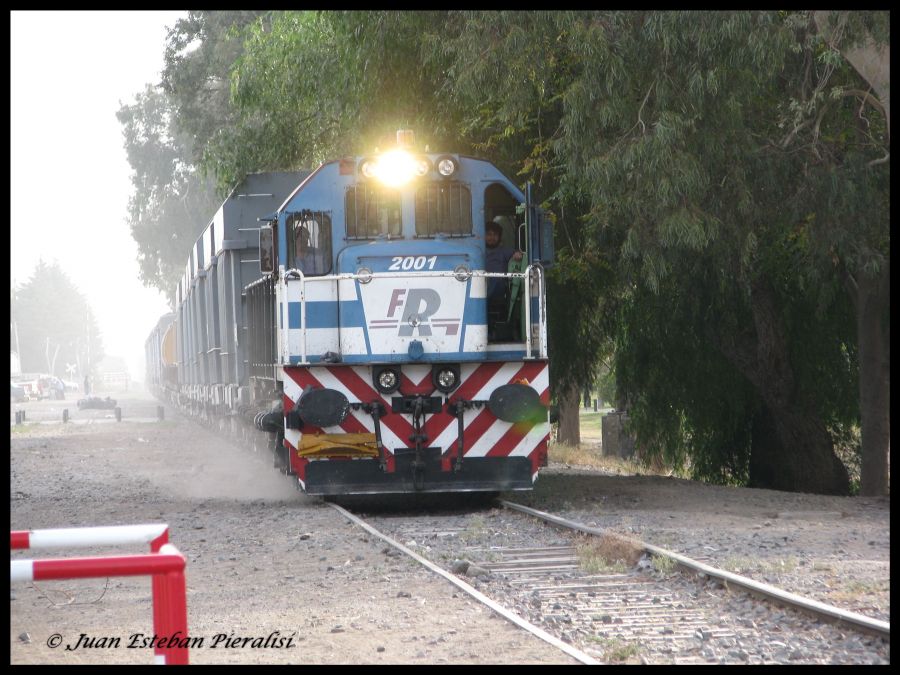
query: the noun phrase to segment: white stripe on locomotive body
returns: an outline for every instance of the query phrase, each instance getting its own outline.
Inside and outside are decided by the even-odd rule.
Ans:
[[[508,456],[529,456],[541,441],[545,439],[550,433],[550,426],[549,422],[542,422],[537,424],[526,434],[515,448],[510,452]]]
[[[513,425],[508,422],[496,420],[491,426],[476,442],[466,449],[464,457],[484,457],[500,440],[503,436]]]
[[[517,359],[525,356],[524,343],[488,344],[486,316],[482,316],[486,293],[486,278],[474,275],[462,282],[451,276],[436,276],[427,272],[400,272],[386,277],[376,276],[366,283],[336,276],[291,278],[276,286],[278,309],[278,351],[284,364],[318,363],[326,352],[340,353],[345,362],[367,362],[371,359],[404,360],[414,339],[421,343],[425,360],[456,359],[463,361],[482,361],[486,352],[496,359]],[[541,317],[543,306],[539,301],[541,287],[536,272],[531,281],[531,336],[533,349],[545,342]]]
[[[472,398],[475,400],[484,400],[488,399],[493,391],[500,386],[507,384],[511,379],[522,367],[522,363],[505,363]]]
[[[280,325],[287,333],[289,357],[297,360],[301,356],[303,332],[299,327],[301,319],[299,315],[295,320],[298,327],[292,327],[294,322],[290,321],[292,304],[298,314],[302,309],[301,301],[317,304],[306,306],[306,354],[308,359],[310,355],[318,356],[328,352],[339,352],[341,348],[337,327],[312,328],[318,317],[314,315],[316,307],[322,307],[317,303],[322,303],[336,314],[338,301],[336,285],[333,281],[318,281],[313,277],[302,282],[298,279],[287,279],[287,309],[284,313],[284,321]]]

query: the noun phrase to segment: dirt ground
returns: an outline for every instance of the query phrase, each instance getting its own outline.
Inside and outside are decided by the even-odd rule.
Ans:
[[[190,651],[191,663],[277,664],[506,663],[524,664],[575,663],[573,659],[507,622],[419,564],[387,551],[386,545],[345,520],[337,511],[297,492],[285,477],[272,470],[268,459],[238,448],[167,409],[164,422],[153,421],[154,401],[135,391],[117,396],[124,415],[120,423],[106,410],[78,416],[73,402],[33,402],[15,407],[27,409],[25,426],[10,426],[10,517],[12,530],[167,522],[172,543],[186,555],[189,635],[204,638],[204,646]],[[149,580],[144,576],[18,583],[11,587],[10,632],[11,664],[152,663],[152,649],[127,647],[135,634],[153,635]],[[34,559],[149,552],[132,548],[13,551],[12,559]],[[275,631],[292,640],[280,649],[212,646],[217,635],[265,638]],[[70,406],[71,422],[37,423],[41,419],[58,419],[61,405]],[[47,643],[54,634],[62,635],[62,644],[53,650]],[[130,421],[129,410],[147,421]],[[77,646],[92,638],[94,647]]]
[[[11,426],[10,457],[11,530],[167,522],[171,540],[187,557],[188,614],[190,635],[204,638],[204,646],[190,650],[191,663],[280,664],[444,664],[575,664],[574,659],[507,622],[417,563],[400,556],[319,501],[298,493],[287,478],[272,470],[269,455],[254,455],[166,409],[165,421],[154,420],[156,402],[140,390],[117,395],[124,414],[118,423],[111,411],[75,412],[74,401],[18,404],[13,409],[27,409],[27,424]],[[576,468],[552,467],[541,476],[534,494],[522,493],[517,500],[641,537],[651,543],[715,562],[797,558],[795,575],[767,580],[797,583],[796,592],[806,593],[822,585],[820,600],[837,603],[841,580],[866,569],[872,598],[855,595],[849,608],[889,612],[889,499],[841,498],[711,486],[661,476],[605,476]],[[134,634],[152,635],[150,580],[136,577],[14,584],[11,590],[10,631],[11,663],[151,663],[152,650],[126,647]],[[287,648],[211,647],[216,635],[265,638],[275,631],[291,639]],[[146,552],[120,549],[12,552],[12,559]],[[72,649],[81,634],[96,640],[95,647]],[[60,423],[62,404],[74,410],[69,424]],[[53,634],[62,635],[62,645],[52,650],[46,643]],[[102,638],[120,638],[119,646],[100,646]]]

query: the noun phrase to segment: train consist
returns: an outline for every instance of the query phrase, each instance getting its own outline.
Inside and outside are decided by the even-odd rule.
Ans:
[[[159,395],[190,413],[229,432],[260,437],[273,452],[276,466],[296,478],[305,492],[320,495],[379,493],[529,490],[547,459],[549,393],[544,269],[553,261],[552,224],[524,193],[490,162],[469,156],[415,151],[408,134],[400,132],[397,147],[382,153],[327,162],[311,173],[251,174],[228,197],[193,247],[177,291],[175,312],[162,317],[146,341],[147,383]]]

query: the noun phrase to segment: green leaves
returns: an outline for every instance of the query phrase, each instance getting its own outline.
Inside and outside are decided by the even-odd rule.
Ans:
[[[761,394],[723,354],[754,353],[753,283],[769,284],[788,339],[800,393],[821,390],[845,398],[852,375],[836,355],[855,339],[840,326],[844,300],[837,291],[845,275],[880,274],[889,259],[889,137],[885,105],[845,57],[850,44],[870,49],[869,36],[889,42],[889,14],[876,12],[832,12],[827,25],[844,30],[824,35],[811,11],[553,12],[466,11],[294,11],[263,14],[195,12],[170,35],[166,84],[169,100],[143,100],[144,111],[126,126],[138,177],[133,214],[167,213],[168,195],[183,195],[190,169],[199,158],[224,191],[250,171],[299,168],[382,144],[400,125],[414,128],[422,145],[486,155],[512,176],[536,182],[542,199],[559,215],[556,244],[562,262],[549,277],[553,383],[589,380],[589,364],[615,341],[622,368],[616,379],[634,402],[633,426],[642,437],[691,454],[705,475],[745,476],[751,419],[759,413]],[[828,406],[810,396],[809,413],[846,423],[848,407]],[[161,190],[171,165],[180,163],[188,172],[172,172],[171,185]],[[815,368],[802,359],[811,352],[820,358]],[[164,278],[162,264],[146,278]]]

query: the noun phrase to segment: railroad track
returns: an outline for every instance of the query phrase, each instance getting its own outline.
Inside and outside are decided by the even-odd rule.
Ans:
[[[687,570],[719,581],[732,587],[736,587],[787,607],[805,612],[821,620],[840,623],[879,637],[890,639],[890,624],[886,622],[800,596],[737,574],[715,568],[677,553],[636,540],[630,540],[647,553],[665,557]],[[601,536],[607,534],[600,530],[512,502],[502,501],[503,506],[532,516],[571,530]]]
[[[861,631],[889,643],[889,624],[783,591],[636,540],[626,543],[641,556],[636,565],[615,570],[585,571],[584,551],[593,539],[608,533],[510,502],[500,502],[508,513],[521,516],[512,528],[525,534],[515,537],[504,531],[480,532],[493,530],[478,513],[375,515],[365,520],[332,503],[348,518],[434,570],[499,613],[583,663],[624,662],[691,664],[724,663],[802,663],[806,653],[792,646],[791,632],[822,631],[820,620],[839,624],[829,628],[840,641],[846,630]],[[654,570],[661,560],[672,561],[666,566],[679,569],[663,575]],[[784,607],[813,616],[805,620]]]

